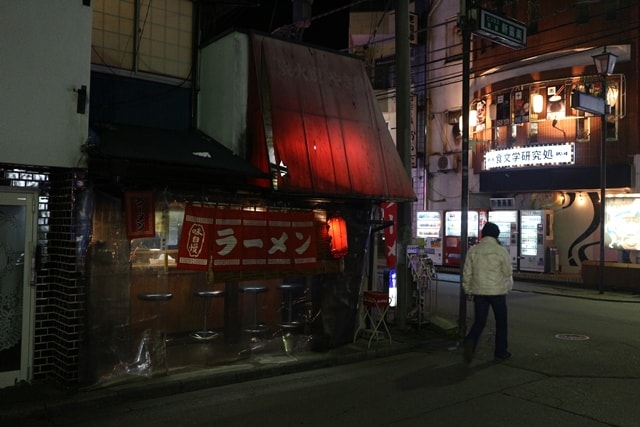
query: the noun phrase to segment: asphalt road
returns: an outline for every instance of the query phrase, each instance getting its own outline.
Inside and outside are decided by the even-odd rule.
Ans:
[[[509,298],[511,360],[501,363],[492,361],[493,348],[492,325],[490,321],[473,362],[468,367],[462,363],[461,351],[454,341],[427,342],[417,351],[352,364],[320,369],[136,402],[101,402],[99,406],[64,409],[64,413],[50,412],[46,418],[23,420],[23,426],[269,426],[504,426],[640,426],[640,304],[588,300],[525,292],[513,292]],[[455,284],[440,283],[437,313],[446,318],[456,319],[459,290]],[[469,319],[473,313],[469,304]]]

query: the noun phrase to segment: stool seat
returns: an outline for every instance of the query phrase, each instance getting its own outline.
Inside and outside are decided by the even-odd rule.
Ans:
[[[247,286],[245,287],[240,287],[239,290],[240,292],[249,293],[260,293],[267,292],[268,288],[265,286]]]
[[[169,300],[174,296],[170,293],[143,293],[145,294],[140,294],[138,295],[138,299],[145,301],[167,301]]]
[[[225,291],[220,290],[216,290],[214,291],[198,291],[194,292],[194,295],[205,298],[223,296],[224,292]]]
[[[277,288],[284,291],[287,290],[293,290],[298,289],[303,287],[305,285],[290,283],[282,283],[277,286]]]
[[[301,327],[302,323],[298,321],[290,321],[292,322],[287,322],[279,323],[278,326],[283,329],[288,330],[295,330]]]

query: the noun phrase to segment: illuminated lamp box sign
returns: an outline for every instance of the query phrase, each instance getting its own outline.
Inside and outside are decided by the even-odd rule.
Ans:
[[[605,199],[605,245],[610,248],[621,250],[636,250],[640,249],[640,194],[622,194],[620,195],[607,195]]]
[[[503,168],[514,168],[536,166],[567,164],[575,164],[575,143],[571,143],[536,145],[517,147],[495,150],[491,150],[485,153],[484,170]]]

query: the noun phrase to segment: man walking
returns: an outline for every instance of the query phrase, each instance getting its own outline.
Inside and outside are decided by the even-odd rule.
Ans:
[[[494,360],[503,361],[511,357],[508,347],[508,328],[506,294],[513,288],[512,267],[508,252],[497,240],[500,233],[498,226],[491,222],[487,222],[482,230],[482,238],[480,243],[470,249],[464,263],[462,284],[468,299],[474,301],[474,322],[464,341],[464,360],[467,364],[471,362],[480,337],[486,324],[490,306],[495,320],[495,337]]]

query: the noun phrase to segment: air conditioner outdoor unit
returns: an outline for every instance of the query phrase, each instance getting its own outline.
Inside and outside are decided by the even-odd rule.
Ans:
[[[441,155],[436,155],[431,157],[430,160],[429,170],[432,172],[441,171],[446,171],[453,170],[457,169],[457,156],[454,154],[445,154]]]

